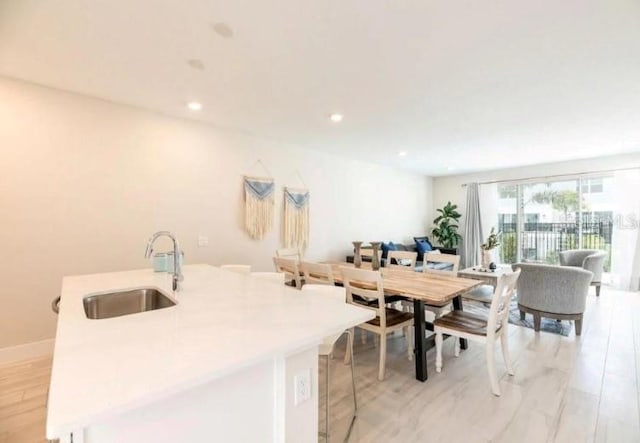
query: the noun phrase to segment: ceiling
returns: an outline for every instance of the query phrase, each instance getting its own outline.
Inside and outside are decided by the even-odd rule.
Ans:
[[[242,0],[0,0],[0,74],[182,117],[200,120],[220,127],[434,175],[444,175],[635,151],[640,151],[640,3],[636,0],[495,0],[491,1],[455,0],[290,0],[268,1]],[[185,103],[194,100],[204,104],[200,112],[188,111]],[[345,114],[341,123],[332,123],[327,117],[334,112]]]

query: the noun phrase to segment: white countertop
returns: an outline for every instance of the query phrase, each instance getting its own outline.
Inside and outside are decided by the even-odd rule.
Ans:
[[[284,355],[317,345],[326,336],[336,333],[375,317],[372,311],[318,297],[304,295],[298,290],[254,277],[241,275],[206,265],[185,266],[183,287],[175,298],[177,305],[169,308],[107,319],[92,320],[85,317],[82,299],[89,294],[147,286],[157,287],[167,294],[172,294],[170,275],[146,270],[67,277],[63,280],[48,405],[47,438],[52,439],[123,412],[145,405],[279,355]]]

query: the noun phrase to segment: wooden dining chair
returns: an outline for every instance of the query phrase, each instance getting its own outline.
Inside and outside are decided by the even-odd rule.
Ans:
[[[498,280],[489,312],[488,318],[479,315],[457,310],[448,313],[434,321],[434,326],[436,346],[436,372],[442,372],[442,359],[443,334],[484,343],[486,347],[486,355],[489,377],[493,394],[500,397],[501,392],[497,375],[495,360],[495,341],[500,339],[503,357],[509,375],[514,375],[509,355],[508,342],[508,318],[511,301],[516,289],[516,284],[521,270],[511,273],[502,275]],[[454,339],[454,356],[459,356],[460,344],[458,339]]]
[[[335,282],[331,266],[327,264],[314,263],[302,261],[299,265],[299,269],[304,278],[304,284],[322,284],[334,286]]]
[[[325,383],[326,401],[325,406],[326,410],[325,421],[325,437],[328,442],[330,434],[329,422],[330,412],[329,408],[330,404],[329,392],[330,380],[330,365],[331,355],[337,341],[343,334],[347,333],[347,347],[345,353],[345,364],[350,362],[351,368],[351,375],[354,409],[350,427],[347,436],[344,441],[347,441],[355,420],[357,412],[357,403],[354,371],[353,350],[353,331],[350,329],[324,338],[318,348],[318,355],[325,358]],[[337,303],[344,304],[346,293],[344,287],[333,286],[329,286],[325,284],[305,284],[300,291],[305,294],[322,297],[333,300]]]
[[[424,254],[423,267],[423,272],[435,274],[448,275],[456,277],[459,269],[460,259],[460,255],[446,254],[435,252],[429,252]],[[435,268],[426,266],[430,263],[435,264]],[[443,269],[439,269],[438,264],[445,266]]]
[[[276,257],[290,259],[298,261],[298,262],[302,260],[302,256],[301,252],[299,248],[280,248],[276,250]]]
[[[379,335],[379,367],[378,380],[383,381],[385,373],[387,334],[399,330],[403,330],[407,341],[407,353],[410,361],[413,357],[413,315],[386,306],[381,272],[347,267],[341,267],[344,287],[346,291],[347,303],[375,311],[376,318],[358,326],[362,329]],[[376,305],[359,302],[354,296],[366,300],[378,300]],[[345,362],[349,361],[346,356]]]
[[[360,250],[360,254],[362,258],[368,257],[370,262],[373,256],[373,249],[369,248],[364,248]],[[381,263],[383,251],[382,250],[378,250],[378,261]]]
[[[221,265],[220,267],[221,269],[241,274],[245,275],[249,275],[251,271],[251,266],[249,265]]]
[[[429,252],[424,254],[423,267],[423,273],[426,273],[434,275],[444,275],[453,277],[457,277],[461,257],[459,255],[445,254],[438,252]],[[451,307],[451,303],[446,306],[439,307],[431,306],[425,306],[425,311],[433,313],[434,317],[437,318],[452,310]],[[427,266],[429,264],[434,264],[437,268],[431,268]]]
[[[289,284],[294,286],[299,289],[301,288],[302,284],[299,268],[299,262],[296,260],[284,258],[274,257],[273,260],[276,272],[283,273],[285,274],[285,284]]]
[[[264,280],[280,284],[285,284],[285,272],[251,272],[251,276]]]
[[[405,251],[389,251],[387,255],[385,266],[387,268],[400,269],[404,270],[415,271],[416,264],[417,258],[417,252]]]

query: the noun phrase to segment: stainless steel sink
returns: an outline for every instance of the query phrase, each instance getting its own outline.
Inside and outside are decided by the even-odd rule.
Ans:
[[[154,288],[141,288],[132,290],[99,294],[84,297],[83,303],[86,316],[90,319],[102,319],[115,317],[171,307],[176,303],[158,290]]]

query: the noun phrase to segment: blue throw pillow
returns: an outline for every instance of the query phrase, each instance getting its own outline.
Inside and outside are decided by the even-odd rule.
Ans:
[[[424,253],[432,251],[433,249],[431,245],[428,241],[416,241],[416,249],[419,255],[423,257]]]
[[[389,251],[393,251],[397,250],[397,246],[392,242],[387,243],[389,244],[383,242],[381,246],[382,248],[382,258],[386,259]]]

